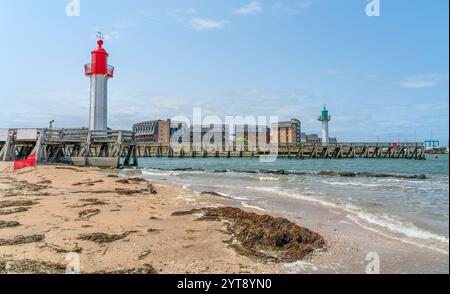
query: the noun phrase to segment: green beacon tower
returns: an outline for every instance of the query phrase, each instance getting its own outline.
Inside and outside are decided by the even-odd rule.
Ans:
[[[322,111],[322,115],[317,120],[322,122],[322,143],[324,146],[328,146],[329,142],[329,122],[331,121],[331,117],[326,106],[325,105]]]

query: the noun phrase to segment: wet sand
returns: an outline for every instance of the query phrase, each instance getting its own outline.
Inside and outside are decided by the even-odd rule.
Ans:
[[[0,211],[11,214],[0,215],[0,221],[7,223],[16,222],[20,225],[0,229],[0,240],[13,240],[19,236],[26,237],[43,237],[30,240],[23,244],[0,245],[0,261],[39,261],[60,264],[67,264],[66,257],[67,252],[79,252],[82,273],[107,272],[139,268],[149,264],[159,273],[271,273],[280,271],[279,265],[268,262],[260,262],[239,254],[225,243],[231,237],[225,231],[225,224],[221,222],[196,222],[193,215],[180,217],[172,216],[173,212],[205,207],[211,207],[226,204],[214,198],[206,196],[196,196],[182,189],[164,185],[153,185],[158,194],[152,194],[147,186],[147,182],[124,181],[120,178],[108,177],[108,173],[95,168],[61,168],[50,166],[40,166],[36,169],[29,169],[13,173],[8,164],[0,163],[0,203],[14,205]],[[95,233],[101,233],[118,239],[110,242],[102,242],[101,234],[97,241],[81,240],[80,236]],[[28,206],[15,206],[14,201],[29,200],[35,202]],[[25,209],[14,212],[18,207]]]
[[[94,168],[81,168],[46,166],[12,173],[10,164],[0,163],[0,273],[6,266],[13,271],[16,262],[43,262],[47,264],[27,264],[28,267],[50,267],[46,272],[59,272],[57,265],[65,265],[67,252],[77,252],[80,256],[81,273],[143,272],[172,273],[366,273],[366,255],[375,251],[380,257],[380,273],[448,273],[448,255],[389,238],[362,227],[348,218],[346,211],[300,200],[292,200],[291,205],[298,207],[298,215],[290,216],[289,220],[320,234],[326,240],[326,248],[315,252],[303,260],[291,263],[278,263],[241,254],[227,242],[230,238],[226,221],[195,221],[198,216],[192,215],[173,216],[174,212],[186,211],[208,207],[237,206],[232,200],[212,195],[198,195],[179,187],[157,183],[149,183],[145,181],[117,177],[115,171],[107,171]],[[264,214],[260,210],[244,209]]]

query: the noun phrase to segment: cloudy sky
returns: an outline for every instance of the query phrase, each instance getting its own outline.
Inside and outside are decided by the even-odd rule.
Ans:
[[[368,17],[364,11],[369,0],[197,0],[174,1],[168,0],[80,0],[80,16],[68,17],[66,13],[67,0],[4,0],[0,6],[1,66],[0,127],[45,127],[51,119],[56,119],[56,127],[78,127],[88,125],[89,95],[89,80],[83,74],[83,64],[90,62],[90,52],[95,46],[96,31],[101,30],[105,33],[105,46],[110,53],[110,63],[116,67],[116,74],[109,87],[109,127],[129,129],[133,123],[142,120],[174,117],[180,115],[191,116],[193,107],[201,107],[205,115],[277,115],[282,119],[301,118],[305,132],[320,132],[320,125],[316,120],[323,105],[327,104],[333,117],[330,132],[342,141],[409,140],[424,140],[432,136],[447,144],[449,116],[448,0],[381,0],[381,17]]]

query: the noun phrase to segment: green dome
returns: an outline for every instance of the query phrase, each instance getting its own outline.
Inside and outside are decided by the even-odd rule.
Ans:
[[[322,115],[321,119],[324,121],[328,121],[329,119],[329,114],[328,110],[326,106],[325,105],[322,111]]]

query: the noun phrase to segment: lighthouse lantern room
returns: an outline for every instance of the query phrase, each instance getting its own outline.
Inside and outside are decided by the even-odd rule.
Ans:
[[[114,76],[114,67],[108,65],[108,57],[109,55],[103,47],[103,40],[100,39],[97,41],[98,47],[91,52],[92,56],[91,63],[85,65],[85,75],[89,77],[91,81],[90,92],[90,104],[89,127],[90,130],[101,131],[107,131],[107,88],[108,80]]]

